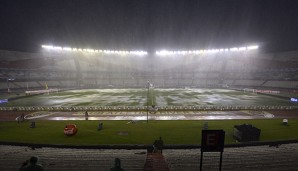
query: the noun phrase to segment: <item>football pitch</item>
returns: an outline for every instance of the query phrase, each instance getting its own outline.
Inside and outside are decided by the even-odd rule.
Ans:
[[[162,106],[289,106],[294,105],[288,100],[266,95],[228,89],[171,89],[145,88],[143,89],[86,89],[62,91],[57,93],[44,94],[13,100],[6,103],[0,104],[1,107],[22,106],[95,106],[145,106],[149,105]]]
[[[36,128],[33,129],[29,127],[30,122],[17,123],[15,122],[1,122],[0,127],[0,138],[2,142],[13,142],[49,144],[79,145],[130,144],[151,144],[154,140],[161,136],[167,145],[172,144],[178,144],[197,145],[201,143],[201,131],[204,127],[205,121],[154,121],[150,121],[147,123],[144,121],[140,121],[133,123],[126,121],[99,121],[103,123],[103,130],[97,131],[98,121],[81,121],[77,120],[69,121],[36,121]],[[297,132],[298,126],[298,119],[291,119],[288,126],[284,126],[281,121],[281,119],[258,119],[254,120],[208,120],[208,129],[213,130],[219,129],[226,131],[225,140],[225,144],[235,144],[237,143],[233,137],[233,129],[234,125],[251,124],[261,130],[260,142],[287,140],[297,140],[298,136]],[[70,123],[75,124],[78,128],[78,132],[75,136],[67,137],[63,132],[65,125]]]
[[[243,120],[235,119],[226,119],[234,113],[230,111],[228,117],[224,111],[197,111],[193,114],[200,117],[207,115],[207,119],[169,119],[169,115],[174,115],[173,111],[154,114],[161,115],[167,119],[160,119],[145,121],[146,116],[146,112],[142,111],[135,111],[122,114],[121,111],[89,111],[90,117],[87,121],[82,111],[72,112],[56,112],[48,113],[48,111],[41,111],[57,119],[35,119],[37,125],[36,129],[29,128],[30,121],[18,124],[14,121],[6,122],[2,122],[0,128],[0,136],[3,141],[10,142],[43,143],[53,144],[82,145],[115,144],[151,144],[153,139],[162,136],[168,144],[199,144],[201,140],[200,132],[207,120],[210,129],[223,129],[226,133],[226,144],[232,144],[237,143],[233,138],[233,126],[240,124],[251,124],[262,130],[260,141],[266,141],[289,140],[297,139],[295,132],[297,129],[297,118],[290,118],[290,126],[283,126],[281,118],[271,119],[260,117],[256,119],[247,119]],[[105,106],[145,106],[149,105],[164,106],[290,106],[294,105],[288,100],[272,96],[227,89],[163,89],[153,88],[145,89],[87,89],[63,91],[56,93],[44,94],[17,99],[1,104],[1,106]],[[79,129],[78,134],[72,137],[68,137],[63,134],[63,129],[67,123],[72,123],[77,125]],[[251,117],[254,113],[242,111],[233,111],[239,114]],[[105,128],[101,131],[97,130],[98,121],[103,122]],[[214,120],[211,118],[217,118],[222,116],[224,115],[225,120]],[[98,118],[103,116],[108,117],[113,117],[113,120],[108,119]],[[120,114],[124,119],[115,120]],[[133,123],[126,115],[133,116]],[[136,119],[136,115],[138,117],[142,116],[144,119]],[[189,116],[187,112],[181,114]],[[66,120],[60,119],[65,117]]]

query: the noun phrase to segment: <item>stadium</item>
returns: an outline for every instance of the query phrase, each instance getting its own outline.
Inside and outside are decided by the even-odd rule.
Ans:
[[[21,170],[86,171],[100,170],[157,171],[209,170],[246,171],[268,170],[273,171],[295,171],[298,167],[298,60],[297,11],[298,1],[243,0],[219,1],[189,0],[185,1],[173,0],[123,0],[93,1],[89,0],[59,1],[48,0],[36,1],[2,0],[0,7],[0,170],[7,171]]]
[[[143,51],[98,50],[42,45],[43,51],[38,54],[29,54],[17,52],[2,52],[2,66],[8,68],[3,68],[1,74],[2,79],[1,88],[3,93],[2,98],[1,110],[19,110],[32,111],[36,110],[81,111],[108,111],[121,112],[126,111],[155,114],[180,113],[208,110],[222,111],[245,110],[293,110],[297,108],[295,96],[297,92],[296,69],[291,67],[296,65],[296,61],[290,61],[295,55],[295,51],[283,54],[261,54],[257,53],[258,46],[250,46],[246,47],[204,50],[158,51],[153,55]],[[276,61],[281,58],[286,61]],[[274,57],[282,55],[286,57]]]
[[[6,133],[2,132],[3,143],[22,144],[26,146],[40,146],[37,144],[49,144],[43,148],[52,148],[61,143],[72,148],[102,148],[130,148],[134,144],[140,144],[136,149],[147,148],[153,139],[161,135],[166,139],[169,149],[176,148],[198,148],[201,139],[196,133],[184,134],[195,131],[189,128],[184,128],[181,124],[192,125],[196,128],[197,132],[205,126],[215,129],[223,128],[228,134],[234,134],[231,129],[234,125],[247,123],[253,124],[262,130],[260,142],[237,143],[231,135],[227,136],[225,142],[233,147],[242,146],[273,144],[286,144],[296,139],[297,119],[297,80],[297,51],[272,54],[262,54],[257,46],[253,46],[205,50],[188,50],[168,51],[164,50],[153,53],[142,51],[99,50],[42,45],[40,53],[30,53],[6,51],[1,51],[1,104],[0,108],[2,121],[8,121],[9,125],[1,127]],[[101,135],[106,141],[92,141],[62,140],[54,135],[49,139],[58,139],[51,142],[44,136],[45,141],[23,137],[21,141],[18,136],[4,136],[9,132],[8,128],[15,124],[24,113],[25,123],[21,123],[21,128],[29,131],[14,130],[10,134],[24,134],[30,137],[30,131],[29,124],[33,121],[42,132],[33,136],[43,137],[44,131],[58,132],[63,129],[63,125],[72,121],[79,126],[79,134],[83,131],[96,132],[97,121],[103,121],[105,127],[117,127],[118,136],[113,140]],[[128,129],[127,123],[138,125],[137,129],[146,129],[140,134],[147,134],[147,138],[130,137],[125,140],[121,140],[123,134],[132,134],[134,127]],[[170,134],[154,127],[167,130],[166,126],[171,119],[176,128],[170,128],[178,134]],[[285,130],[281,123],[283,119],[289,119],[291,124],[291,130]],[[52,127],[45,128],[40,127],[50,121],[59,123],[53,127],[61,127],[56,130]],[[276,136],[266,137],[265,133],[271,129],[275,131]],[[86,123],[82,124],[86,119],[93,128],[84,128]],[[226,122],[223,127],[215,121]],[[172,162],[172,169],[179,168]],[[273,124],[268,127],[262,127],[263,124]],[[193,140],[184,136],[197,137]],[[149,130],[156,133],[148,134],[148,124]],[[285,132],[290,135],[282,136]],[[210,168],[215,167],[209,163]],[[91,134],[91,137],[99,135]]]

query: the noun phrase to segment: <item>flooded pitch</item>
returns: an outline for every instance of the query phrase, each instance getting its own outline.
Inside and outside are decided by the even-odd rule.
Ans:
[[[202,111],[198,112],[160,112],[157,114],[152,114],[148,113],[148,119],[151,120],[215,120],[238,119],[261,119],[272,118],[276,117],[275,115],[265,111]],[[36,112],[25,116],[26,119],[31,120],[90,120],[147,120],[147,112],[89,112],[88,117],[85,116],[84,112]]]

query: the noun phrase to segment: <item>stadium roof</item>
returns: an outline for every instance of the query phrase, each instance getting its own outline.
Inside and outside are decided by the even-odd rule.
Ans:
[[[0,4],[0,49],[33,52],[40,51],[40,44],[55,44],[63,46],[80,47],[99,47],[103,49],[138,49],[142,50],[171,49],[195,49],[200,48],[205,49],[227,47],[232,47],[236,45],[253,44],[258,44],[262,46],[262,50],[277,51],[298,50],[298,37],[295,33],[298,29],[298,18],[297,11],[298,1],[294,0],[275,1],[269,0],[233,0],[229,1],[215,0],[189,0],[185,1],[177,0],[112,0],[102,1],[80,0],[69,1],[63,0],[31,0],[27,1],[19,0],[2,0]]]

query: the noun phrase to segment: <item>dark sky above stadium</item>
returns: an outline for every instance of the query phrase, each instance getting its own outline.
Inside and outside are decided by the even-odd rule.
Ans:
[[[252,44],[258,44],[267,51],[279,51],[298,50],[298,0],[292,0],[67,0],[0,0],[0,49],[35,52],[40,50],[40,44],[50,44],[62,46],[102,49],[138,49],[147,50],[172,49],[195,49],[220,48]]]

